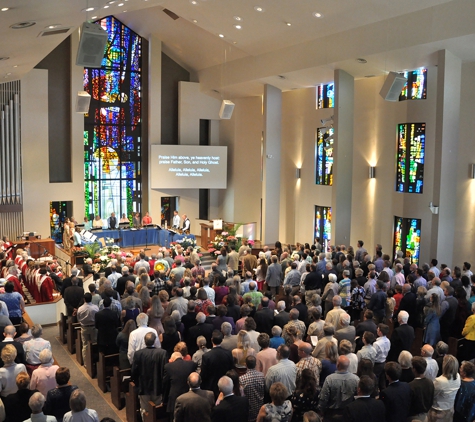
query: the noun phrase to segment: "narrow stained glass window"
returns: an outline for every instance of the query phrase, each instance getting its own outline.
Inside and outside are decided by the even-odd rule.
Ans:
[[[398,125],[397,161],[396,165],[397,169],[396,182],[396,191],[400,192],[415,193],[423,193],[423,184],[425,153],[425,123],[407,123]]]
[[[418,264],[420,255],[421,233],[421,219],[416,219],[399,217],[395,216],[394,229],[393,256],[395,256],[398,251],[402,251],[404,257],[410,257],[411,263]]]
[[[333,138],[334,132],[333,128],[326,129],[324,128],[317,128],[316,135],[316,176],[316,184],[331,186],[333,181]]]

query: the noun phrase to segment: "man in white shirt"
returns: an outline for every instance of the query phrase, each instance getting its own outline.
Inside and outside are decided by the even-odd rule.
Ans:
[[[160,343],[157,332],[154,328],[148,327],[148,317],[146,313],[141,313],[137,316],[136,321],[138,328],[130,333],[128,347],[128,351],[127,355],[130,363],[133,364],[133,359],[135,352],[142,349],[146,347],[144,338],[147,333],[152,332],[155,334],[156,338],[154,346],[159,349]]]
[[[209,288],[210,281],[208,278],[204,278],[203,281],[203,290],[205,290],[208,296],[208,298],[215,306],[215,291],[210,286]]]
[[[440,271],[437,267],[438,263],[438,260],[436,259],[432,259],[431,261],[432,267],[429,269],[436,275],[434,276],[439,277],[440,273]]]
[[[432,381],[436,379],[439,369],[437,361],[432,358],[433,352],[434,354],[434,349],[428,343],[422,347],[421,352],[421,356],[425,359],[427,363],[427,367],[424,376],[428,379]]]
[[[380,390],[385,389],[384,365],[386,361],[387,356],[390,350],[391,343],[387,336],[389,333],[389,327],[386,325],[382,323],[378,324],[377,333],[378,337],[373,344],[373,346],[376,352],[374,367],[373,371],[375,375],[379,380],[379,384]]]
[[[178,211],[174,211],[174,215],[172,221],[172,228],[178,229],[179,227],[180,229],[180,224],[181,220]]]

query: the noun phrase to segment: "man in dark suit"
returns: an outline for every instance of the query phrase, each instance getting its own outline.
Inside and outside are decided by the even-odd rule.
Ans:
[[[184,338],[187,338],[189,328],[190,328],[196,325],[196,317],[197,313],[195,311],[195,303],[193,300],[189,300],[188,305],[188,312],[184,315],[182,316],[181,321],[183,323],[184,327]]]
[[[399,307],[399,312],[405,310],[409,315],[408,325],[414,326],[416,321],[417,313],[417,304],[416,300],[417,298],[416,294],[412,292],[410,284],[403,284],[403,297],[401,300]]]
[[[71,277],[68,277],[63,280],[61,287],[61,294],[64,298],[64,296],[66,288],[70,287],[72,284],[72,278],[77,277],[78,277],[78,285],[79,287],[83,287],[83,283],[82,281],[78,276],[78,275],[81,271],[77,268],[73,268],[71,271]],[[84,295],[84,290],[83,293]]]
[[[277,325],[283,329],[284,326],[288,323],[290,319],[290,315],[289,312],[285,311],[285,307],[286,307],[285,301],[279,301],[276,306],[278,313],[275,315],[274,320],[274,324]]]
[[[389,384],[387,388],[381,391],[379,399],[384,403],[386,411],[386,422],[399,422],[407,420],[409,415],[411,399],[411,387],[405,382],[399,381],[402,370],[398,362],[387,362],[384,367],[387,381],[388,380]]]
[[[298,319],[306,324],[307,324],[308,313],[308,309],[306,305],[302,302],[300,296],[294,294],[293,298],[292,309],[294,308],[298,310],[299,312],[299,317]]]
[[[226,376],[224,376],[219,379],[218,386],[220,392],[222,392],[224,397],[219,404],[219,405],[214,408],[212,415],[212,422],[242,422],[248,420],[249,408],[249,402],[247,397],[243,396],[234,396],[233,391],[234,386],[232,379]]]
[[[136,351],[134,355],[131,373],[131,377],[136,386],[136,390],[139,396],[141,411],[143,417],[145,411],[150,412],[149,400],[153,402],[158,406],[161,402],[163,391],[163,384],[164,368],[167,361],[167,355],[166,351],[160,348],[155,348],[156,334],[152,332],[148,332],[144,338],[146,348]]]
[[[187,392],[189,389],[187,382],[189,375],[196,370],[197,364],[192,361],[184,361],[181,352],[174,352],[171,357],[170,362],[165,365],[163,383],[164,387],[163,404],[169,414],[173,416],[174,412],[176,399],[181,395]]]
[[[120,277],[117,281],[116,287],[115,289],[119,294],[121,296],[123,295],[127,284],[127,281],[132,281],[135,285],[135,277],[131,274],[129,274],[129,269],[127,266],[123,266],[125,267],[122,267],[122,277]]]
[[[445,301],[441,302],[441,307],[446,309],[440,318],[440,330],[442,341],[448,344],[448,339],[450,335],[452,328],[453,323],[455,319],[458,306],[458,300],[454,296],[454,289],[451,285],[444,288]]]
[[[260,333],[265,333],[271,336],[271,331],[274,324],[274,314],[272,310],[268,308],[269,300],[266,296],[261,299],[261,304],[262,308],[255,313],[254,318],[256,325],[256,331]]]
[[[76,277],[72,277],[70,281],[71,285],[64,290],[63,297],[67,312],[67,316],[70,317],[73,315],[74,311],[78,309],[82,305],[84,301],[84,290],[82,286],[79,286],[79,279]]]
[[[196,341],[199,336],[204,336],[207,341],[207,347],[212,348],[211,337],[214,329],[212,324],[205,323],[206,319],[206,315],[200,311],[196,316],[197,325],[189,328],[188,335],[186,339],[187,348],[190,355],[191,356],[197,351],[198,347]]]
[[[377,336],[377,327],[373,319],[374,315],[371,310],[368,309],[364,312],[363,321],[358,323],[356,327],[355,333],[356,337],[355,344],[356,344],[355,353],[360,350],[363,346],[363,342],[362,340],[364,332],[367,331],[372,332],[376,338]]]
[[[395,328],[390,339],[391,343],[391,347],[386,360],[387,362],[392,361],[397,362],[400,353],[404,350],[411,351],[412,345],[415,338],[414,330],[411,326],[407,324],[409,318],[409,314],[405,311],[400,311],[398,314],[398,319],[399,327]]]
[[[193,420],[195,422],[211,422],[211,414],[215,401],[213,391],[202,390],[200,387],[201,383],[201,378],[199,374],[194,372],[189,375],[188,380],[189,391],[179,396],[176,400],[174,417],[175,422],[185,422]]]
[[[368,376],[364,375],[359,379],[357,390],[357,395],[354,401],[347,405],[344,412],[344,420],[347,422],[385,422],[385,406],[381,401],[370,397],[370,396],[374,390],[375,384],[373,380]]]
[[[15,359],[15,363],[19,363],[26,364],[25,357],[25,353],[22,344],[13,340],[16,333],[16,328],[12,325],[8,325],[3,329],[4,340],[0,344],[0,354],[3,349],[6,345],[10,345],[14,346],[17,352],[17,356]],[[0,367],[3,367],[4,365],[3,361],[0,358]]]
[[[202,383],[204,389],[213,391],[217,399],[219,393],[218,386],[218,380],[225,375],[227,371],[233,369],[233,359],[231,351],[223,349],[221,345],[223,337],[222,332],[215,330],[212,335],[212,339],[213,349],[203,355],[202,359],[201,374],[203,382]]]
[[[118,348],[116,344],[116,339],[118,334],[117,329],[121,325],[116,311],[111,309],[112,299],[107,296],[103,301],[104,310],[103,309],[95,314],[95,328],[98,330],[97,337],[98,350],[106,355],[118,353]]]

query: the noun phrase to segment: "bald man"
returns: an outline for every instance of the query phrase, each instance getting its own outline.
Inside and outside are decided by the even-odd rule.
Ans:
[[[349,359],[345,356],[339,356],[337,363],[337,371],[326,378],[320,394],[320,398],[318,406],[319,410],[324,414],[325,419],[332,420],[332,418],[339,418],[343,419],[344,408],[355,399],[353,398],[357,393],[357,388],[359,380],[359,377],[347,371],[350,363]]]
[[[214,406],[214,395],[212,391],[203,390],[200,388],[201,382],[201,378],[199,374],[193,371],[189,376],[187,382],[189,387],[189,391],[179,396],[176,400],[174,414],[175,422],[183,422],[192,420],[198,422],[211,422],[211,413]]]
[[[421,356],[427,361],[427,366],[426,370],[424,374],[427,379],[434,381],[437,376],[439,369],[438,364],[436,360],[432,358],[434,351],[433,347],[427,344],[422,347],[421,352]]]

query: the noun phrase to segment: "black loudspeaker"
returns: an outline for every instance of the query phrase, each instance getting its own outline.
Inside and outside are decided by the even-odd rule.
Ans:
[[[232,101],[228,100],[223,100],[222,103],[219,113],[220,120],[221,119],[231,119],[233,111],[235,105]]]
[[[404,86],[407,81],[407,78],[400,74],[395,72],[390,72],[387,77],[380,92],[380,96],[387,101],[395,102],[399,100],[399,97]]]
[[[88,22],[84,22],[81,28],[81,36],[76,59],[76,65],[92,68],[100,68],[103,59],[104,53],[108,38],[108,33],[100,25]]]

